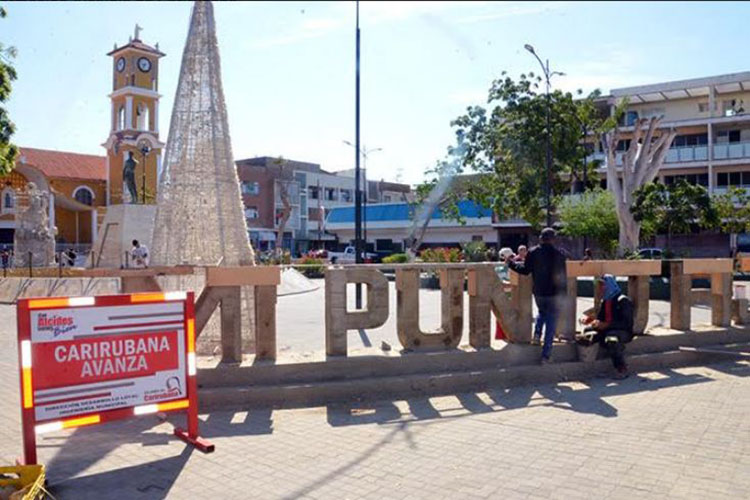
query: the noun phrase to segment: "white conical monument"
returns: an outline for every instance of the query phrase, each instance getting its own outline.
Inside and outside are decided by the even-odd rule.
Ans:
[[[233,158],[221,77],[219,52],[212,4],[208,1],[196,1],[193,6],[189,30],[183,54],[178,85],[175,97],[164,161],[164,168],[160,178],[151,252],[151,265],[254,265],[254,253],[249,241],[237,173]]]
[[[223,92],[213,7],[209,1],[196,1],[193,6],[188,34],[183,54],[165,154],[163,171],[160,176],[151,252],[151,265],[213,265],[233,266],[254,264],[254,253],[249,241],[237,173],[232,154],[226,107]],[[254,350],[253,319],[253,287],[242,288],[241,299],[242,351],[248,353]],[[215,353],[221,344],[218,312],[204,328],[197,345],[199,354]],[[205,282],[199,273],[193,277],[171,277],[163,280],[164,288],[195,290],[199,295]]]

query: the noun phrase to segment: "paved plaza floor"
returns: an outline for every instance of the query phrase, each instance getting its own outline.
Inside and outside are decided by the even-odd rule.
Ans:
[[[219,411],[201,415],[201,433],[216,445],[216,453],[204,455],[171,436],[171,424],[153,416],[40,436],[39,459],[48,466],[51,491],[59,499],[93,499],[340,498],[406,499],[419,498],[746,498],[750,485],[750,365],[736,361],[709,366],[642,373],[620,382],[602,379],[396,401],[290,410]],[[3,395],[0,415],[0,463],[11,463],[22,451],[13,307],[0,305],[0,389]],[[181,425],[183,418],[172,414],[170,421]]]

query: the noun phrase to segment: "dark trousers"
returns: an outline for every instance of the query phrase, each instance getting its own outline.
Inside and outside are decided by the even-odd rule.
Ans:
[[[539,337],[542,333],[542,326],[544,326],[544,336],[542,353],[542,357],[546,359],[550,359],[555,333],[556,325],[558,314],[558,302],[554,296],[535,296],[535,300],[537,305],[539,315],[537,321],[537,327],[535,330],[535,336]]]
[[[622,331],[607,331],[603,332],[600,332],[597,336],[598,341],[605,350],[612,360],[614,367],[618,370],[626,369],[626,364],[624,355],[625,347],[625,342],[628,338],[627,332]],[[618,337],[618,342],[606,342],[606,337]]]

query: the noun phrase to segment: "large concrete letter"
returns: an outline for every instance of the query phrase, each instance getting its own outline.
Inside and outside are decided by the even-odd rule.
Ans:
[[[630,276],[628,279],[628,295],[631,299],[633,303],[634,314],[633,333],[637,335],[643,334],[647,325],[649,313],[650,285],[650,276]]]
[[[683,261],[670,262],[670,329],[686,331],[690,329],[692,297],[691,294],[692,283],[691,276],[683,273]]]
[[[468,287],[470,298],[470,344],[476,348],[486,347],[490,345],[491,331],[489,317],[491,310],[499,322],[509,342],[519,342],[518,325],[519,312],[506,291],[507,286],[500,279],[495,272],[493,264],[468,270]],[[511,287],[511,293],[518,293],[518,287]]]
[[[347,331],[354,329],[376,328],[383,325],[388,317],[388,281],[382,273],[375,269],[339,269],[327,268],[325,274],[325,313],[326,335],[326,353],[330,356],[338,355],[347,356]],[[361,283],[367,285],[367,310],[347,313],[346,283]]]
[[[712,318],[711,323],[715,326],[726,327],[730,326],[732,302],[732,274],[728,273],[716,273],[711,275],[711,298]]]
[[[419,327],[419,270],[413,269],[396,269],[397,304],[397,328],[399,341],[405,349],[422,350],[428,350],[438,348],[454,348],[459,345],[463,330],[463,295],[464,269],[440,269],[441,297],[441,329],[437,332],[422,332]]]

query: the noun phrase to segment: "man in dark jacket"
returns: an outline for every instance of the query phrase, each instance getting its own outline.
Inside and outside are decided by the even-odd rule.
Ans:
[[[541,244],[531,249],[528,253],[524,262],[509,262],[509,267],[516,272],[526,275],[531,274],[533,279],[533,292],[539,313],[538,326],[534,333],[535,341],[539,342],[542,332],[542,326],[544,326],[544,341],[542,351],[542,364],[549,362],[555,333],[561,298],[567,292],[566,257],[562,252],[554,246],[555,232],[552,228],[546,228],[542,230],[540,238]]]
[[[596,319],[591,318],[590,326],[583,331],[592,330],[596,332],[593,340],[605,348],[612,361],[616,371],[615,378],[622,379],[628,377],[628,371],[624,356],[625,344],[631,341],[633,336],[633,329],[634,311],[633,304],[630,298],[622,294],[621,289],[613,276],[608,274],[603,276],[598,282],[600,289],[602,300]]]

